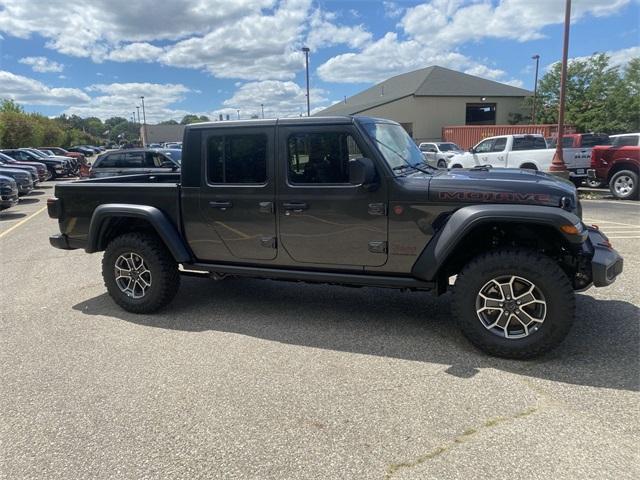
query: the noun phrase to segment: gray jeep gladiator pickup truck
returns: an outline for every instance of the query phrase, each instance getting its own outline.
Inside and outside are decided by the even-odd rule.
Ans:
[[[582,224],[580,203],[573,184],[540,172],[479,167],[471,170],[435,170],[424,163],[420,150],[397,122],[364,117],[316,117],[290,119],[218,122],[187,125],[184,136],[182,166],[179,173],[104,178],[58,184],[47,206],[50,217],[58,220],[60,233],[49,238],[53,246],[62,249],[83,249],[88,253],[104,251],[102,272],[108,292],[123,309],[136,313],[150,313],[168,304],[178,290],[181,275],[197,275],[217,279],[232,276],[430,291],[441,294],[453,288],[452,305],[463,334],[474,344],[490,354],[514,358],[534,357],[554,347],[565,337],[574,319],[575,291],[610,285],[622,270],[622,260],[601,231]]]

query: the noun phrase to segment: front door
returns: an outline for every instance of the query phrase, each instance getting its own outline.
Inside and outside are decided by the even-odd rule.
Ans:
[[[349,161],[362,156],[373,158],[359,139],[358,131],[351,125],[327,127],[278,127],[278,165],[279,171],[278,196],[279,236],[282,247],[294,262],[305,264],[332,264],[338,266],[381,266],[387,261],[387,195],[385,186],[378,175],[376,186],[352,185],[349,181]]]
[[[202,132],[203,155],[202,178],[199,195],[199,209],[202,220],[195,232],[191,226],[190,244],[197,258],[207,261],[235,261],[239,259],[250,261],[270,260],[276,257],[277,248],[274,197],[275,192],[273,168],[274,138],[274,127],[245,128],[240,130],[232,128],[218,128]]]

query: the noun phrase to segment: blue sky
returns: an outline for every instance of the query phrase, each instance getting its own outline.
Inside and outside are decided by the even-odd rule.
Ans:
[[[533,88],[533,54],[541,54],[541,71],[560,58],[564,1],[556,0],[437,0],[428,1],[234,0],[175,0],[166,3],[155,0],[85,0],[75,3],[65,0],[0,0],[0,98],[13,98],[29,110],[51,115],[65,113],[106,118],[117,115],[130,117],[144,94],[148,120],[180,119],[185,113],[236,115],[238,108],[243,119],[260,111],[262,103],[267,116],[291,116],[305,112],[303,44],[311,48],[312,109],[318,110],[390,76],[434,64],[527,88]],[[640,56],[640,3],[636,0],[574,0],[570,57],[581,57],[597,52],[609,52],[615,64],[623,65],[631,58]]]

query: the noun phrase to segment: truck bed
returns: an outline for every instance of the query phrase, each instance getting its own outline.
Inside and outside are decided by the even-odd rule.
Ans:
[[[91,218],[95,209],[100,205],[112,203],[117,204],[125,204],[144,205],[156,207],[169,217],[175,226],[180,230],[180,205],[179,201],[180,191],[180,173],[171,173],[169,174],[144,174],[83,180],[57,184],[55,188],[55,196],[59,201],[58,209],[64,212],[64,216],[59,219],[60,232],[68,236],[70,244],[82,248],[85,244]]]

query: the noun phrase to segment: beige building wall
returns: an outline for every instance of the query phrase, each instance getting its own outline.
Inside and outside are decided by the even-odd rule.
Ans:
[[[418,97],[410,96],[360,112],[357,114],[390,119],[405,124],[412,124],[413,137],[417,142],[424,141],[440,141],[442,126],[465,125],[466,119],[466,103],[496,103],[496,124],[508,124],[509,113],[525,113],[522,109],[523,97],[486,97],[485,101],[478,97]]]

